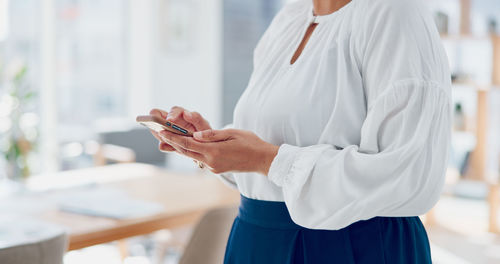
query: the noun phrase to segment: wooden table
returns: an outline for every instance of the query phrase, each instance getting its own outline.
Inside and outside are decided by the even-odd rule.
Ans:
[[[162,204],[166,210],[153,216],[134,219],[118,220],[100,217],[94,217],[62,212],[55,207],[38,213],[34,216],[40,219],[66,227],[69,232],[69,250],[72,250],[126,238],[133,236],[147,234],[160,229],[172,228],[195,223],[204,212],[214,207],[234,206],[239,203],[239,193],[225,185],[218,179],[212,175],[204,175],[200,173],[189,175],[171,173],[153,166],[144,164],[132,163],[128,164],[111,165],[72,171],[62,172],[49,175],[34,177],[28,182],[28,188],[46,193],[58,192],[54,188],[66,189],[71,186],[92,183],[107,187],[118,188],[126,191],[131,197]]]

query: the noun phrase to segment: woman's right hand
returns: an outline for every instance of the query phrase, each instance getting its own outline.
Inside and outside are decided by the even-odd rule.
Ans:
[[[197,112],[191,112],[183,108],[178,106],[173,106],[169,112],[159,109],[153,109],[150,111],[150,115],[156,116],[176,124],[192,132],[201,131],[211,129],[211,127],[207,121]],[[183,152],[177,148],[179,146],[173,146],[168,144],[163,141],[158,133],[152,130],[150,130],[154,137],[159,140],[159,150],[163,152],[171,152],[175,151],[181,153]]]

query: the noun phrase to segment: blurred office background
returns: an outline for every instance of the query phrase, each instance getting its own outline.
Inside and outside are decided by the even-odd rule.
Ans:
[[[135,116],[148,113],[151,108],[168,109],[175,104],[199,112],[217,129],[231,122],[233,109],[251,74],[253,48],[276,13],[288,0],[34,0],[0,0],[0,153],[0,195],[4,201],[12,201],[37,189],[51,190],[50,177],[56,174],[111,164],[147,163],[175,173],[198,173],[191,160],[156,151],[157,143],[146,130],[135,123]],[[448,55],[453,79],[454,128],[451,153],[446,186],[441,200],[431,212],[423,217],[429,231],[436,263],[500,263],[500,193],[499,189],[500,155],[500,2],[496,0],[422,0],[427,3],[434,17]],[[65,255],[65,263],[176,263],[183,249],[175,248],[158,258],[155,252],[155,243],[173,235],[165,230],[150,235],[131,238],[126,245],[114,242],[71,251]],[[187,238],[191,230],[188,226],[184,231]],[[9,242],[0,240],[0,249]]]

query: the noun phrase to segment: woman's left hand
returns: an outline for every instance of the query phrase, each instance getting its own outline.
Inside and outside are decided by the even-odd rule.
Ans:
[[[209,129],[204,131],[195,132],[192,137],[188,137],[180,135],[167,131],[162,131],[159,135],[166,143],[175,145],[179,147],[181,154],[200,161],[207,165],[211,171],[218,174],[230,171],[247,172],[256,172],[267,175],[271,164],[278,151],[279,147],[264,141],[252,132],[248,131],[234,129],[214,130]]]

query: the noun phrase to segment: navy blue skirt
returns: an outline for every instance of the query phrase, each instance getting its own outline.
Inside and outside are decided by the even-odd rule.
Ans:
[[[340,230],[317,230],[309,229],[299,226],[292,221],[286,206],[284,202],[276,202],[256,200],[242,196],[238,215],[233,224],[226,248],[224,263],[229,264],[244,264],[248,263],[269,264],[281,264],[302,263],[306,264],[339,263],[402,263],[407,264],[416,263],[420,264],[431,263],[430,247],[426,231],[418,217],[378,217],[354,223]]]

